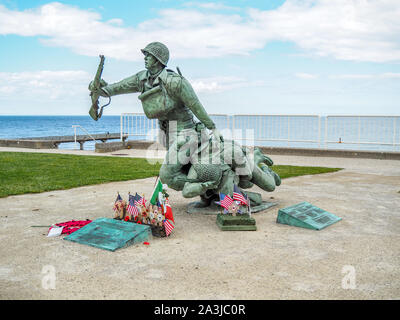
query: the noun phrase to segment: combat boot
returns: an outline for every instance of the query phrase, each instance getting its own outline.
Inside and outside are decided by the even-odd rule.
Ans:
[[[196,208],[204,208],[210,206],[212,203],[212,201],[217,201],[219,200],[219,196],[210,190],[207,190],[205,194],[201,195],[200,196],[200,201],[196,202],[194,206]]]

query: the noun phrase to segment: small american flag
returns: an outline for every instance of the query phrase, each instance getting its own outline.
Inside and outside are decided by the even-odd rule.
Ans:
[[[247,205],[248,205],[247,200],[243,195],[244,194],[234,193],[233,194],[233,199],[237,201],[239,201],[244,204]]]
[[[228,195],[225,195],[220,193],[220,205],[226,209],[227,210],[229,210],[229,208],[232,204],[233,203],[233,199]]]
[[[133,217],[137,217],[139,213],[138,208],[134,205],[129,204],[127,207],[127,212],[131,214]]]
[[[122,198],[118,192],[118,195],[115,201],[116,204],[117,202],[122,200]],[[115,205],[113,208],[114,212],[115,211],[118,209]]]
[[[166,237],[167,236],[171,233],[174,228],[174,226],[169,220],[165,219],[163,222],[165,229],[166,233]]]
[[[239,201],[244,204],[248,206],[248,201],[240,191],[240,189],[236,187],[236,184],[234,187],[233,198],[234,200]]]
[[[146,202],[147,202],[144,197],[141,197],[140,201],[139,199],[139,204],[144,205],[142,206],[146,206]]]
[[[146,206],[146,203],[147,201],[137,193],[136,194],[133,198],[132,196],[133,203],[135,206],[140,205]]]

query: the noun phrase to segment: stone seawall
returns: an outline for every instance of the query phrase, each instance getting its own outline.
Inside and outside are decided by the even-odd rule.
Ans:
[[[358,158],[375,159],[396,160],[400,160],[400,152],[389,152],[371,151],[349,150],[318,149],[307,148],[295,148],[273,147],[259,147],[266,155],[287,155],[302,156],[325,157]],[[142,140],[129,140],[124,144],[120,142],[100,143],[96,144],[96,152],[110,152],[127,148],[138,149],[146,149],[155,143]]]

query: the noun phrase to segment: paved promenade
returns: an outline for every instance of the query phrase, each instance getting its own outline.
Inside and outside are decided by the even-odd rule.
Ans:
[[[400,299],[400,161],[323,157],[275,156],[271,156],[276,165],[296,165],[338,167],[345,168],[338,172],[285,179],[272,194],[255,187],[251,190],[262,193],[264,200],[279,201],[279,206],[254,214],[258,230],[254,232],[221,232],[216,225],[214,216],[186,213],[186,206],[191,200],[183,198],[179,192],[170,191],[170,201],[174,210],[176,226],[170,238],[153,238],[148,247],[142,244],[119,250],[114,253],[46,236],[47,229],[29,227],[33,225],[48,225],[73,219],[113,217],[112,205],[118,190],[124,198],[128,192],[143,192],[150,196],[154,183],[154,178],[81,187],[73,189],[0,198],[0,299]],[[322,231],[316,231],[276,224],[277,210],[303,201],[307,201],[344,219]],[[83,150],[40,150],[0,148],[0,151],[41,152],[105,155]],[[55,289],[44,289],[43,284],[46,270],[54,270],[56,276]],[[143,151],[123,150],[111,153],[119,157],[143,156]],[[354,282],[345,281],[353,275]]]

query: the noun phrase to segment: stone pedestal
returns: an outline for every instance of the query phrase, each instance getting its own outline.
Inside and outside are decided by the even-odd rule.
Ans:
[[[232,216],[227,214],[219,214],[218,213],[216,222],[218,227],[223,231],[256,231],[257,228],[255,219],[247,214],[240,215],[236,216]]]

